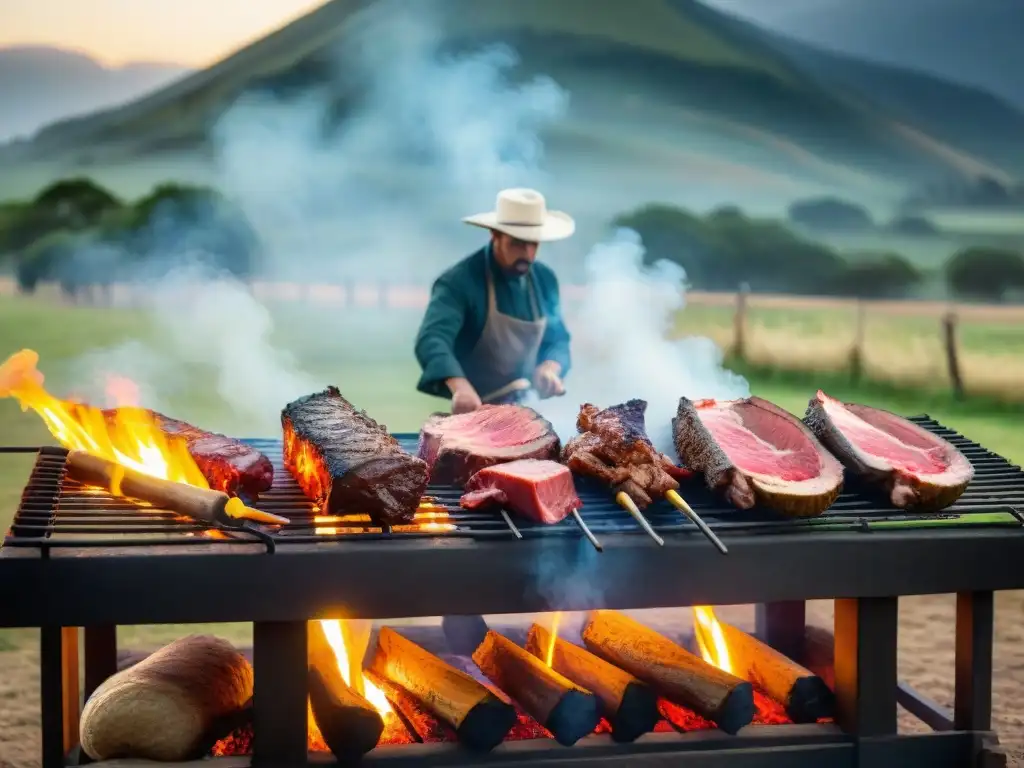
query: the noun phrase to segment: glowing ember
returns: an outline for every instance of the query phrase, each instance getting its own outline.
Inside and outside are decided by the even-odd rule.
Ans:
[[[712,608],[707,606],[693,606],[695,620],[694,624],[696,641],[702,656],[706,662],[726,672],[733,673],[733,669],[725,636]]]
[[[80,450],[110,460],[147,475],[209,489],[208,483],[189,453],[183,440],[170,438],[162,431],[151,413],[138,407],[121,407],[105,412],[88,405],[59,400],[46,391],[43,385],[44,378],[37,368],[38,354],[31,350],[22,350],[9,358],[0,368],[0,397],[14,397],[24,410],[32,409],[41,417],[52,435],[62,446],[70,450]],[[111,488],[113,495],[119,495],[119,489]]]
[[[344,534],[381,533],[382,529],[374,524],[370,517],[364,514],[350,514],[348,515],[315,515],[313,519],[316,535],[326,536]],[[420,504],[412,523],[392,526],[392,532],[440,532],[456,530],[456,526],[450,523],[447,510],[442,506],[425,502]]]

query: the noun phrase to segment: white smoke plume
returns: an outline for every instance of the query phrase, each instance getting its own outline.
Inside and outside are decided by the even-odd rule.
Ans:
[[[686,277],[680,265],[662,259],[651,265],[644,265],[644,248],[637,232],[620,228],[606,241],[595,246],[586,259],[586,285],[581,304],[567,320],[572,338],[572,368],[566,380],[567,396],[531,402],[532,406],[550,420],[563,441],[577,433],[575,424],[580,404],[588,402],[603,408],[637,397],[648,401],[647,430],[656,447],[674,457],[670,425],[680,397],[725,399],[750,396],[746,379],[722,367],[723,353],[711,339],[701,337],[669,338],[672,327],[685,303]]]

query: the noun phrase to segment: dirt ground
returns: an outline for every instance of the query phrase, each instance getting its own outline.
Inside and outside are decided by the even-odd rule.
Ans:
[[[953,703],[954,630],[955,597],[948,595],[901,599],[899,663],[900,677],[927,696],[948,707]],[[38,649],[27,634],[6,645],[15,649],[0,651],[0,768],[33,768],[40,764]],[[1024,768],[1024,591],[997,594],[996,612],[994,672],[994,727],[1010,756],[1009,765]],[[633,612],[637,618],[663,631],[675,633],[690,627],[690,612],[686,610]],[[744,628],[752,628],[753,614],[749,606],[718,609],[718,615],[724,620]],[[809,606],[809,623],[831,629],[832,607],[830,602],[815,602]],[[900,731],[925,731],[923,725],[901,709]]]

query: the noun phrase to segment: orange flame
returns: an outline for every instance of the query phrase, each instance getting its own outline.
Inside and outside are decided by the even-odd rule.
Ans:
[[[364,514],[350,514],[348,515],[315,515],[313,519],[316,535],[325,535],[371,533],[380,533],[381,529],[373,525],[371,518]],[[421,502],[412,523],[392,526],[392,532],[412,532],[423,531],[440,532],[456,530],[456,526],[450,522],[446,508],[427,502]],[[353,523],[360,524],[353,527]]]
[[[339,671],[346,684],[359,693],[383,716],[394,712],[383,691],[371,682],[361,671],[361,665],[356,658],[359,654],[353,639],[355,634],[353,625],[348,620],[319,620],[328,642],[334,652]],[[349,654],[350,646],[356,651],[351,658]],[[356,683],[352,682],[354,676]]]
[[[701,654],[706,662],[726,672],[733,673],[733,669],[728,647],[722,628],[716,617],[712,608],[708,606],[693,606],[695,637]]]
[[[35,351],[23,350],[16,353],[0,366],[0,397],[14,397],[24,410],[32,409],[40,416],[55,439],[66,448],[90,453],[151,476],[204,488],[210,488],[207,481],[190,455],[184,440],[170,438],[161,430],[152,413],[137,407],[124,407],[106,412],[88,405],[59,400],[46,391],[43,385],[44,378],[37,368],[39,357]],[[131,393],[131,389],[125,386],[126,379],[115,379],[113,392]]]
[[[550,669],[553,663],[553,659],[561,616],[561,612],[555,612],[552,617],[549,631],[550,637],[546,653],[545,662]]]

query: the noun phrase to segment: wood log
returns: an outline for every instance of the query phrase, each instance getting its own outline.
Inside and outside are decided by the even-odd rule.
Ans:
[[[374,654],[368,666],[371,672],[400,686],[411,695],[429,712],[454,729],[460,743],[476,751],[489,751],[502,742],[517,720],[514,706],[502,701],[471,676],[451,666],[387,626],[380,629]]]
[[[812,723],[822,718],[835,717],[835,698],[833,692],[820,677],[751,635],[718,619],[728,649],[731,669],[733,673],[757,686],[760,690],[784,706],[789,717],[795,723]],[[701,632],[701,627],[697,624],[696,631]]]
[[[591,613],[581,635],[586,647],[597,655],[646,682],[667,699],[689,708],[703,717],[714,722],[724,732],[733,734],[752,721],[755,711],[752,684],[721,670],[656,632],[619,612],[602,610]]]
[[[88,699],[81,716],[80,740],[83,750],[94,760],[129,758],[177,762],[200,758],[213,742],[228,733],[212,733],[219,723],[224,723],[243,710],[253,693],[253,670],[251,664],[227,641],[211,636],[192,635],[174,641],[131,667],[115,674],[102,683]]]
[[[473,661],[496,686],[514,700],[519,706],[552,734],[557,742],[565,746],[570,746],[583,737],[592,733],[600,720],[600,706],[596,696],[552,669],[534,655],[493,630],[489,630],[483,641],[473,654]]]
[[[338,666],[338,661],[320,621],[309,621],[308,626],[308,682],[310,707],[316,724],[325,743],[340,764],[354,762],[377,745],[384,730],[384,718],[370,702],[356,692],[346,683]]]
[[[656,693],[642,681],[579,646],[552,635],[546,628],[534,623],[528,633],[527,650],[547,664],[550,656],[550,668],[578,685],[593,692],[600,701],[602,712],[611,726],[613,740],[620,742],[631,742],[643,734],[652,731],[661,717]]]

